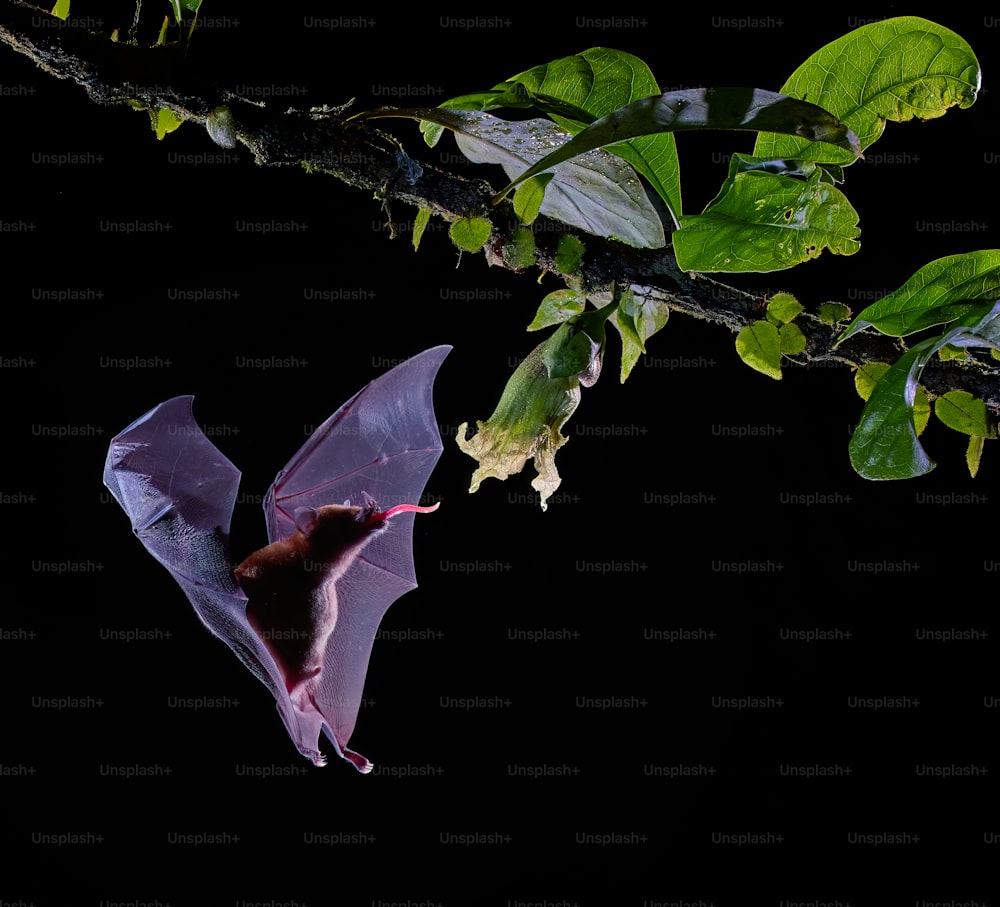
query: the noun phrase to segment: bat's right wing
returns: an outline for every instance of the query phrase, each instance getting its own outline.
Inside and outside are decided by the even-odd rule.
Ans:
[[[277,665],[247,621],[246,598],[234,578],[229,553],[230,525],[241,473],[209,440],[193,418],[191,395],[166,400],[135,421],[112,440],[105,465],[104,482],[132,522],[133,530],[150,554],[165,566],[184,591],[203,623],[229,646],[245,665],[265,684],[278,701],[285,722],[291,721],[290,708]]]

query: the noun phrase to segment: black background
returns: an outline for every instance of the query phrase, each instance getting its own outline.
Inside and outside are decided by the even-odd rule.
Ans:
[[[473,464],[453,443],[459,423],[487,418],[512,366],[539,341],[522,330],[555,280],[488,269],[481,255],[459,255],[435,220],[416,254],[409,243],[413,209],[391,208],[400,236],[392,241],[378,200],[297,168],[258,169],[243,146],[225,154],[194,124],[157,142],[144,113],[92,105],[79,87],[55,80],[3,48],[2,222],[29,225],[3,233],[6,583],[0,655],[7,698],[0,753],[10,867],[0,880],[4,903],[510,904],[995,903],[980,880],[1000,841],[995,795],[996,651],[992,504],[998,466],[990,444],[978,480],[967,477],[962,437],[933,427],[925,442],[939,469],[919,481],[869,484],[851,472],[845,445],[862,407],[847,369],[787,367],[779,384],[742,366],[726,330],[675,316],[624,386],[618,384],[614,337],[602,381],[585,392],[557,461],[564,483],[544,514],[525,474],[466,493]],[[339,760],[315,770],[295,753],[264,689],[198,622],[176,584],[142,549],[100,479],[111,436],[163,398],[193,392],[197,416],[243,473],[243,491],[258,496],[313,426],[393,361],[442,342],[454,345],[435,390],[445,452],[427,490],[443,507],[416,522],[417,589],[391,608],[374,649],[363,708],[351,745],[377,763],[368,777]],[[774,90],[808,54],[864,21],[828,10],[762,15],[740,28],[709,12],[655,13],[596,29],[575,15],[527,10],[467,29],[428,12],[366,13],[368,24],[324,29],[294,10],[246,15],[207,5],[191,51],[228,64],[231,84],[283,93],[271,105],[434,103],[597,44],[643,57],[664,88],[747,83]],[[842,186],[861,216],[862,250],[850,259],[827,256],[789,272],[731,278],[734,286],[793,291],[808,308],[833,299],[858,309],[937,257],[996,245],[995,16],[934,16],[971,42],[986,75],[978,104],[927,123],[893,124]],[[715,133],[679,139],[686,210],[694,213],[713,196],[733,150],[750,151],[753,136]],[[233,555],[239,559],[265,539],[257,504],[243,503],[234,514]],[[427,150],[412,122],[391,127],[417,161],[455,151],[449,138]],[[170,231],[126,236],[101,231],[102,220],[170,223]],[[308,229],[285,235],[237,232],[236,222],[296,221]],[[229,298],[191,303],[170,298],[175,289],[226,290]],[[253,357],[298,357],[301,367],[257,369],[238,364]],[[172,697],[225,698],[226,708],[170,708]],[[928,776],[927,766],[977,767],[972,777]],[[42,697],[84,698],[87,708],[40,708]],[[926,630],[983,633],[975,640],[930,641]],[[773,565],[749,576],[720,571],[720,562]],[[904,708],[860,708],[852,701],[906,697]],[[309,287],[341,292],[338,302],[305,301]],[[902,573],[859,572],[857,564],[908,564]],[[104,29],[129,23],[125,10],[98,16]],[[179,844],[177,835],[215,835],[226,843]],[[112,359],[152,358],[155,367],[115,368]],[[752,697],[761,707],[721,708],[722,698]],[[974,503],[942,505],[936,495],[973,493]],[[794,630],[819,630],[836,639],[793,641]],[[839,502],[805,506],[794,495],[825,495]],[[51,164],[56,154],[85,155],[89,163]],[[477,708],[446,707],[449,698],[482,699]],[[960,233],[920,224],[977,224]],[[90,843],[43,844],[64,833]],[[157,639],[110,639],[129,629]],[[897,836],[879,847],[864,835]],[[696,503],[662,503],[684,492]],[[521,630],[555,637],[532,643]]]

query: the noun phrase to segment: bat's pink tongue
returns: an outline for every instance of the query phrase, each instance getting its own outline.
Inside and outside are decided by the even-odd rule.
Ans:
[[[440,502],[430,507],[425,507],[409,504],[402,504],[391,508],[381,513],[377,513],[373,515],[372,519],[387,520],[399,513],[406,512],[429,513],[438,509]]]

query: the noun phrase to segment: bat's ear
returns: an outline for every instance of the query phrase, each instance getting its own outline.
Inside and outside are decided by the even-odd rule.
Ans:
[[[318,511],[311,507],[298,507],[294,513],[294,520],[296,528],[305,538],[309,538],[320,522]]]

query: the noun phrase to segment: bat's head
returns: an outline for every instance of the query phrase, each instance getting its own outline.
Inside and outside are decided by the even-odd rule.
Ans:
[[[398,514],[408,512],[428,513],[437,509],[439,504],[427,508],[411,504],[402,504],[381,511],[375,499],[364,493],[363,505],[326,505],[316,508],[299,508],[294,515],[296,528],[307,541],[313,556],[337,557],[340,552],[346,552],[367,541],[368,537],[385,529],[388,522]]]

